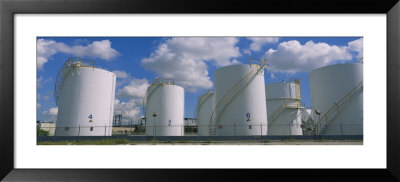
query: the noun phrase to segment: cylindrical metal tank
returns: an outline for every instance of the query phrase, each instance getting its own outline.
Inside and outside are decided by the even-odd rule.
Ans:
[[[148,136],[184,136],[184,88],[179,86],[175,85],[173,80],[157,79],[148,87],[146,94],[145,100],[146,104],[146,130],[145,134]]]
[[[310,72],[309,77],[312,105],[313,111],[317,110],[320,112],[320,116],[315,116],[315,122],[318,123],[321,117],[321,123],[317,129],[319,134],[332,135],[363,135],[363,63],[348,63],[346,64],[340,64],[332,65],[316,69]]]
[[[210,126],[210,118],[213,111],[215,107],[214,93],[212,93],[208,92],[198,97],[197,108],[197,127],[198,135],[201,136],[209,136]]]
[[[244,135],[267,135],[267,115],[265,97],[264,71],[262,71],[257,74],[249,81],[245,81],[245,86],[237,90],[232,90],[237,84],[241,85],[244,78],[256,70],[260,68],[260,65],[254,64],[239,65],[233,65],[220,68],[216,70],[214,75],[215,83],[215,99],[216,107],[221,108],[225,107],[224,111],[216,113],[215,117],[216,121],[216,135],[223,136]],[[218,105],[223,98],[224,100],[225,95],[232,91],[237,93],[234,97],[229,99],[222,107]]]
[[[265,87],[266,92],[266,96],[268,128],[268,135],[302,135],[301,120],[302,109],[305,109],[300,102],[301,97],[300,88],[300,83],[298,79],[294,80],[290,80],[289,82],[274,83],[268,84]]]
[[[116,76],[114,73],[94,67],[94,64],[88,64],[79,58],[71,58],[66,61],[57,78],[55,92],[56,101],[58,106],[57,127],[55,134],[57,136],[112,136],[112,121],[114,109],[115,88]]]

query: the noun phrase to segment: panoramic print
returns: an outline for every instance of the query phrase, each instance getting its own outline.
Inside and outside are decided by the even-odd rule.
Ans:
[[[225,144],[230,145],[329,145],[333,144],[356,145],[363,145],[363,37],[358,37],[37,37],[37,145],[213,145]]]

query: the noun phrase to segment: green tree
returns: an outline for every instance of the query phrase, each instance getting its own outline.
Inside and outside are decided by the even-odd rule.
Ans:
[[[44,131],[46,130],[39,129],[37,132],[37,136],[48,136],[49,135],[49,131]]]

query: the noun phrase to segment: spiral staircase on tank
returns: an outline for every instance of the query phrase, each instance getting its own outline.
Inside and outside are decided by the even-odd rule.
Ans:
[[[361,80],[359,84],[358,84],[348,93],[343,97],[333,106],[328,110],[326,114],[324,114],[320,120],[316,123],[314,124],[313,128],[314,134],[324,135],[330,123],[331,122],[336,119],[340,111],[339,108],[347,103],[348,104],[347,100],[348,101],[356,94],[360,92],[363,88],[363,80]]]
[[[76,67],[74,68],[87,67],[94,68],[95,64],[95,61],[93,60],[82,59],[78,57],[74,57],[66,60],[64,64],[60,69],[57,75],[55,83],[54,95],[55,97],[56,105],[59,106],[59,101],[61,93],[61,90],[63,86],[65,78],[65,76],[69,75],[71,68]]]
[[[262,60],[257,60],[253,58],[250,58],[248,62],[251,66],[256,66],[256,69],[252,69],[249,73],[235,84],[222,98],[216,105],[211,115],[210,120],[210,126],[209,130],[210,136],[215,136],[217,127],[220,120],[223,116],[224,112],[231,102],[235,99],[237,95],[253,81],[255,77],[263,72],[264,68],[267,68],[267,61],[265,58]]]

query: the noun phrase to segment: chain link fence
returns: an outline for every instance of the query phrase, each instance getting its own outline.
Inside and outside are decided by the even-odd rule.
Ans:
[[[209,135],[210,129],[210,125],[199,125],[191,126],[179,125],[147,126],[147,133],[145,125],[125,125],[123,126],[87,126],[69,127],[43,126],[37,128],[38,136],[113,136],[117,135],[138,136],[205,136]],[[314,129],[304,127],[304,125],[298,124],[278,124],[262,125],[240,124],[221,124],[214,126],[217,135],[224,136],[244,136],[277,135],[291,136],[300,135],[363,135],[363,124],[339,123],[337,124],[331,124],[324,127],[318,127]]]

